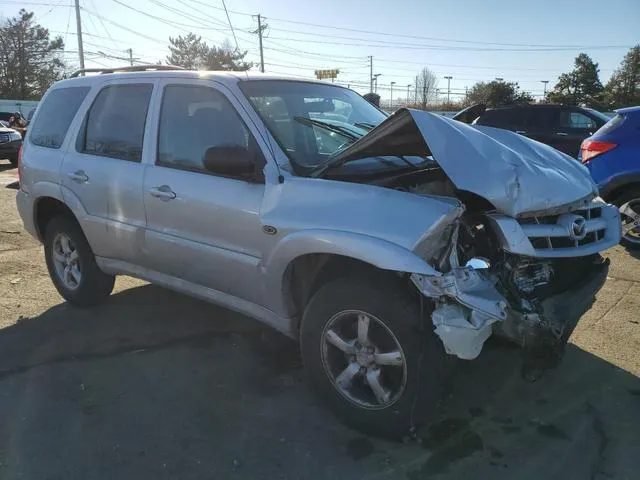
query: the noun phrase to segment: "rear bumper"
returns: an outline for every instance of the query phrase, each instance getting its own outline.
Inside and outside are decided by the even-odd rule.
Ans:
[[[35,223],[34,206],[34,200],[32,196],[20,190],[19,190],[16,196],[16,203],[19,214],[23,222],[24,227],[26,231],[39,241],[41,240],[39,237],[38,231]]]

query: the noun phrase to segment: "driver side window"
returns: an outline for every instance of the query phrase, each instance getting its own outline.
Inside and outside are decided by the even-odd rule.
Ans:
[[[250,133],[233,106],[221,93],[212,88],[189,85],[170,85],[165,88],[162,103],[158,139],[157,165],[193,171],[205,172],[204,161],[206,151],[211,147],[238,146],[249,149],[252,138]]]

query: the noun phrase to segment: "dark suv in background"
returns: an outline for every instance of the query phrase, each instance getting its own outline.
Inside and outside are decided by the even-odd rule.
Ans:
[[[483,104],[476,104],[458,113],[454,118],[465,123],[470,123],[500,128],[510,130],[551,146],[577,159],[582,141],[593,134],[609,120],[607,116],[595,110],[588,108],[560,105],[547,104],[525,105],[514,105],[487,109]]]

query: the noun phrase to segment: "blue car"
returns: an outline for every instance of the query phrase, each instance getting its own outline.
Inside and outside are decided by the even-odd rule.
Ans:
[[[618,109],[615,116],[592,136],[582,142],[579,157],[580,161],[588,167],[594,180],[598,185],[601,195],[605,200],[618,206],[621,212],[623,236],[621,243],[631,249],[640,249],[640,106]]]

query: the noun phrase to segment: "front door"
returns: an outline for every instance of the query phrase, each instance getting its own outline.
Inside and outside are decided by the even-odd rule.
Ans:
[[[127,81],[112,81],[105,84],[96,95],[78,131],[77,138],[65,157],[61,171],[64,186],[79,199],[88,216],[82,220],[84,228],[89,230],[95,255],[137,263],[145,226],[145,216],[142,198],[143,159],[144,147],[151,142],[144,142],[147,114],[154,85],[150,82],[142,82],[132,79]]]
[[[262,288],[259,265],[261,258],[262,226],[259,216],[265,189],[264,182],[213,175],[204,168],[205,153],[209,148],[219,146],[238,146],[248,149],[258,149],[252,135],[229,98],[207,81],[175,84],[164,83],[158,129],[158,142],[155,163],[147,169],[143,182],[144,202],[147,220],[144,244],[145,256],[149,269],[260,304]]]
[[[582,112],[571,109],[563,109],[560,114],[559,126],[556,135],[557,148],[567,154],[577,158],[582,141],[593,134],[598,128],[597,123],[594,119]]]

